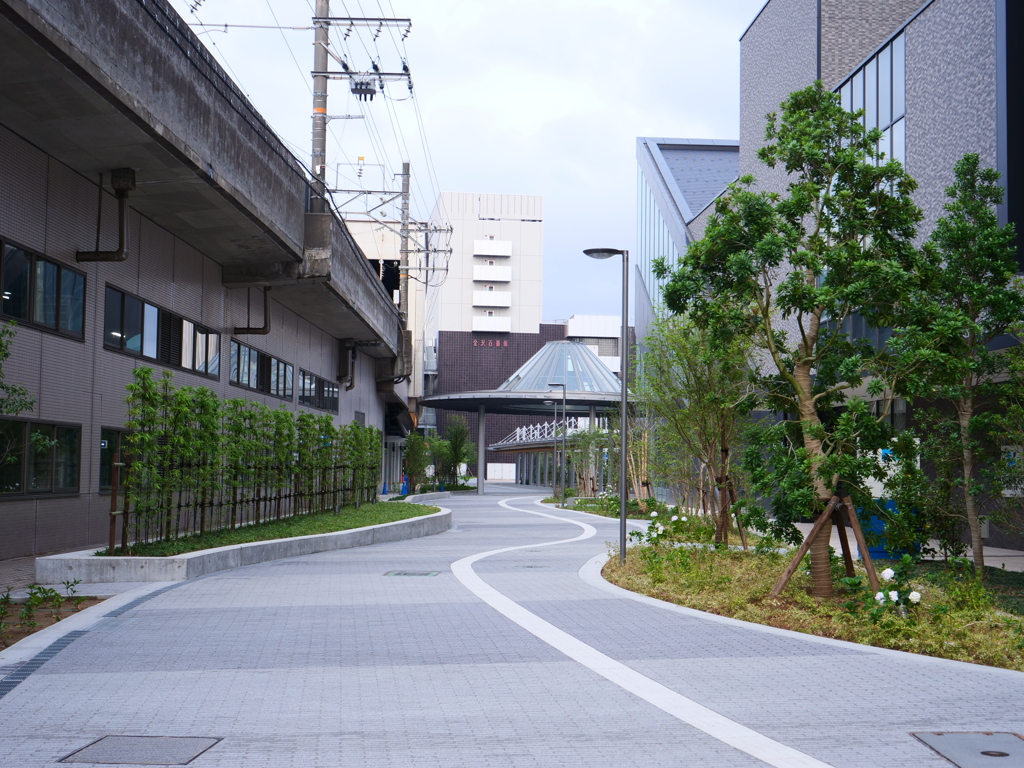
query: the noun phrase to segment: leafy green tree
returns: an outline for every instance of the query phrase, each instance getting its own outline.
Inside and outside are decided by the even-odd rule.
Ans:
[[[608,430],[595,428],[592,424],[590,429],[578,431],[568,437],[567,444],[567,451],[569,455],[569,465],[575,476],[574,485],[578,496],[593,497],[604,490],[600,483],[602,465],[605,456],[612,448],[612,441]]]
[[[434,470],[434,483],[451,483],[452,470],[451,451],[449,442],[436,434],[432,434],[427,439],[426,444]]]
[[[737,334],[717,342],[708,330],[700,327],[683,314],[657,319],[645,343],[648,349],[643,355],[642,370],[636,379],[638,397],[660,420],[656,440],[670,444],[683,463],[706,469],[715,486],[717,499],[712,507],[716,543],[727,543],[733,499],[738,496],[733,475],[733,447],[744,425],[743,414],[749,405],[750,389],[748,378],[750,349],[747,337]]]
[[[409,493],[414,493],[419,481],[424,475],[426,468],[430,462],[429,452],[423,438],[419,433],[414,432],[407,436],[403,458],[405,469],[405,473],[408,477],[408,487]]]
[[[35,404],[35,399],[24,385],[11,383],[6,380],[3,368],[11,353],[11,344],[16,332],[16,325],[12,322],[2,322],[0,326],[0,415],[15,415],[27,411],[33,411]]]
[[[469,430],[465,418],[457,413],[449,418],[445,432],[447,438],[442,438],[436,434],[431,434],[426,440],[426,446],[433,464],[435,481],[453,485],[458,483],[460,465],[469,463],[474,460],[476,448],[469,440]]]
[[[907,315],[892,346],[918,366],[902,387],[908,395],[926,398],[951,407],[957,429],[955,437],[960,453],[961,482],[956,485],[963,498],[962,517],[969,528],[975,563],[980,572],[984,564],[979,498],[989,490],[979,471],[982,455],[999,451],[998,437],[1003,428],[999,411],[1024,392],[1024,380],[1019,369],[1019,353],[991,349],[992,342],[1024,320],[1024,291],[1017,270],[1014,224],[999,225],[995,207],[1003,201],[998,171],[981,167],[979,154],[967,154],[954,166],[955,181],[946,191],[945,215],[939,220],[926,247],[935,257],[928,262],[927,280],[907,303]],[[1001,457],[989,457],[998,464]]]
[[[790,95],[781,106],[781,118],[770,114],[759,159],[768,167],[784,169],[790,179],[786,194],[755,189],[753,176],[739,179],[717,202],[703,239],[691,245],[673,272],[668,264],[658,265],[661,275],[670,275],[664,294],[669,310],[686,314],[722,344],[742,335],[758,350],[757,380],[763,407],[789,418],[758,428],[747,451],[753,489],[770,500],[776,523],[792,540],[794,519],[821,512],[844,480],[856,486],[874,464],[862,449],[866,441],[880,437],[882,419],[849,392],[866,384],[869,396],[882,397],[893,374],[887,350],[843,332],[845,322],[856,314],[875,329],[891,325],[899,302],[913,286],[921,269],[922,255],[913,242],[922,215],[910,197],[917,185],[899,162],[879,158],[880,130],[865,130],[858,115],[843,110],[838,97],[819,83]],[[811,567],[815,596],[829,596],[832,591],[827,528],[811,545]]]

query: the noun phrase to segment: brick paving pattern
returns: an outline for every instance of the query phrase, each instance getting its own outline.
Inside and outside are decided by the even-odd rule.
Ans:
[[[764,766],[762,762],[665,713],[558,652],[475,597],[450,572],[453,561],[488,550],[577,537],[580,526],[498,506],[498,500],[520,495],[519,488],[492,485],[487,496],[446,499],[455,516],[455,529],[439,536],[266,563],[191,581],[145,599],[82,634],[23,679],[0,702],[0,766],[55,768],[59,759],[106,735],[222,738],[190,765],[232,768],[455,766],[587,766]],[[555,626],[656,681],[776,741],[839,768],[939,768],[950,764],[909,735],[914,731],[1024,731],[1024,675],[963,664],[872,651],[730,625],[647,605],[582,582],[579,568],[616,538],[616,521],[546,508],[547,513],[584,521],[598,529],[594,537],[556,546],[521,549],[481,559],[473,568],[487,584]],[[395,571],[439,571],[434,577],[384,576]],[[539,511],[529,500],[513,505]]]

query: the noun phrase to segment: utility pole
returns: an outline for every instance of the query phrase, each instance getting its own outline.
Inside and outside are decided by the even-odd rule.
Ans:
[[[327,75],[329,35],[330,0],[316,0],[316,7],[314,57],[312,135],[312,160],[314,176],[313,197],[311,204],[311,213],[327,213],[326,196],[326,148],[328,79]]]
[[[402,172],[402,190],[401,227],[400,232],[401,236],[400,257],[400,300],[399,307],[403,317],[408,325],[409,301],[408,293],[409,287],[409,230],[410,208],[410,162],[404,162]]]

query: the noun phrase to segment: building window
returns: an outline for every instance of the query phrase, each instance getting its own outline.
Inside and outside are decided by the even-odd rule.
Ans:
[[[299,404],[305,406],[338,414],[339,402],[339,385],[314,374],[300,370]]]
[[[869,129],[879,128],[884,132],[878,148],[885,154],[886,159],[896,159],[905,164],[906,156],[906,135],[905,122],[906,88],[905,36],[902,32],[838,88],[843,108],[852,111],[864,110],[863,123]]]
[[[102,428],[100,444],[100,466],[99,491],[110,491],[112,487],[112,467],[116,456],[123,451],[125,437],[127,432],[115,429]],[[124,462],[123,453],[120,460]],[[123,487],[123,471],[121,477]]]
[[[366,420],[365,413],[360,411],[354,411],[354,420],[362,426],[365,426]]]
[[[0,423],[0,494],[15,495],[58,493],[79,493],[80,440],[81,430],[79,426],[62,425],[2,419]]]
[[[220,334],[198,325],[179,316],[108,285],[106,289],[104,323],[104,347],[131,355],[142,357],[166,365],[178,367],[219,379]]]
[[[230,367],[229,380],[233,384],[291,401],[293,397],[293,388],[294,368],[291,364],[237,341],[233,339],[230,342]]]
[[[41,257],[31,252],[4,242],[2,246],[3,258],[0,280],[2,284],[2,300],[0,304],[0,313],[28,325],[49,329],[68,336],[82,338],[84,334],[84,310],[85,278],[83,274]]]

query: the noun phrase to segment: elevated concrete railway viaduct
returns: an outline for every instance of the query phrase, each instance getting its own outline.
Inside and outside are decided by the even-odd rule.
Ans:
[[[400,432],[410,423],[396,366],[403,338],[401,315],[343,224],[331,214],[309,214],[310,176],[165,0],[0,0],[0,281],[3,287],[0,317],[20,324],[4,371],[9,381],[24,383],[37,400],[33,412],[0,421],[0,432],[15,433],[32,422],[63,426],[67,447],[52,457],[49,481],[23,461],[0,472],[0,558],[84,546],[103,541],[109,498],[103,495],[104,465],[124,423],[124,389],[137,365],[174,370],[176,383],[209,386],[223,397],[251,397],[271,405],[327,411],[344,423],[356,419]],[[135,187],[128,192],[126,259],[92,262],[82,253],[119,250],[121,226],[111,171],[132,169]],[[243,354],[254,363],[250,375],[238,366]],[[72,454],[73,430],[78,429],[77,456]]]

